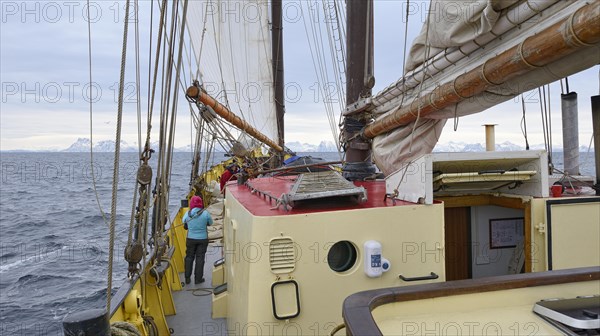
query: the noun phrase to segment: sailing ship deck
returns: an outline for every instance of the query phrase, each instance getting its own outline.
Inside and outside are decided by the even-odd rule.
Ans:
[[[212,274],[211,270],[214,262],[222,258],[222,247],[218,246],[209,246],[207,250],[205,268],[204,274],[205,282],[201,284],[194,284],[194,282],[186,286],[180,291],[173,293],[173,299],[175,303],[177,315],[167,316],[168,325],[173,328],[176,335],[210,335],[215,336],[228,334],[226,320],[224,319],[211,319],[212,291],[211,285],[212,279]],[[184,273],[179,273],[180,279],[184,283]]]

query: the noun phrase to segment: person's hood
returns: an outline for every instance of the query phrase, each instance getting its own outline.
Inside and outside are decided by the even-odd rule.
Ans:
[[[199,208],[203,208],[203,201],[201,197],[197,196],[193,196],[190,200],[190,209]]]

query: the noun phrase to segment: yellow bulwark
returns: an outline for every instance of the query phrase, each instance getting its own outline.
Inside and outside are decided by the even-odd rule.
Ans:
[[[176,315],[176,309],[173,299],[173,292],[182,290],[182,285],[178,274],[184,270],[184,262],[186,247],[186,232],[183,227],[182,222],[183,215],[188,211],[188,207],[181,207],[171,223],[165,234],[168,239],[168,246],[159,266],[154,258],[147,260],[140,274],[131,280],[126,280],[121,286],[113,298],[110,316],[111,324],[117,322],[127,322],[135,326],[142,335],[169,335],[172,330],[167,323],[166,316]],[[225,161],[213,166],[196,180],[192,189],[187,197],[188,199],[197,194],[201,194],[206,205],[210,204],[213,196],[211,186],[219,182],[219,178],[225,170],[227,166],[235,163],[242,167],[243,161],[235,156]],[[263,154],[258,149],[252,152],[254,157],[259,157]]]
[[[179,273],[183,272],[186,247],[186,233],[182,224],[182,218],[189,208],[181,207],[164,235],[168,238],[168,246],[162,257],[159,266],[154,258],[147,260],[140,274],[131,280],[126,280],[114,296],[110,314],[110,323],[125,322],[133,324],[142,335],[170,335],[173,329],[168,326],[166,317],[177,314],[173,298],[173,292],[182,290],[183,285],[180,281]],[[233,157],[211,167],[195,180],[193,187],[187,197],[188,201],[193,195],[201,195],[207,207],[212,201],[214,188],[218,185],[220,177],[228,165],[237,164],[243,166],[243,158]],[[258,147],[250,153],[253,158],[265,157]]]
[[[140,275],[131,280],[126,280],[116,294],[111,309],[111,323],[120,321],[134,324],[143,335],[166,335],[171,334],[165,316],[175,315],[176,311],[172,293],[182,289],[182,285],[179,279],[179,272],[184,269],[185,245],[185,238],[186,234],[180,221],[188,208],[181,208],[175,217],[167,233],[171,246],[167,249],[160,266],[156,264],[154,259],[149,260],[143,269]],[[157,278],[157,273],[163,274]]]

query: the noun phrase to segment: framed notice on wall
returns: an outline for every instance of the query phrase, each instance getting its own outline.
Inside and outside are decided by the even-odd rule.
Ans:
[[[490,246],[491,249],[504,248],[511,248],[516,247],[518,241],[523,239],[524,232],[523,228],[524,218],[514,218],[492,219],[489,220]]]

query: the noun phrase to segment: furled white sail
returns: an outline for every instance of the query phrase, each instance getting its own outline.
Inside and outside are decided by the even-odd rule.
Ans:
[[[192,76],[199,81],[207,93],[229,108],[233,112],[271,139],[277,139],[277,128],[273,90],[271,35],[269,24],[269,7],[266,0],[247,0],[243,1],[225,0],[191,0],[189,4],[187,23],[193,53]]]
[[[509,49],[519,45],[528,38],[543,31],[558,22],[567,21],[562,29],[569,29],[571,15],[587,4],[581,1],[501,1],[489,0],[448,2],[440,0],[433,0],[431,6],[430,17],[411,50],[411,58],[407,62],[410,71],[401,79],[372,98],[370,110],[380,121],[393,116],[395,120],[409,107],[413,107],[409,117],[412,121],[390,131],[377,133],[373,140],[374,161],[385,174],[390,174],[403,164],[430,152],[436,144],[447,119],[480,112],[514,97],[521,93],[560,79],[599,63],[598,45],[584,46],[581,50],[541,67],[532,66],[529,72],[516,78],[507,80],[498,85],[490,83],[484,91],[447,106],[435,105],[435,111],[420,116],[420,107],[424,102],[417,103],[417,98],[429,96],[428,101],[435,98],[435,90],[444,85],[450,85],[462,75],[485,64],[489,60]]]
[[[423,26],[420,34],[413,42],[406,64],[406,71],[413,70],[426,60],[450,47],[459,47],[482,36],[491,32],[500,17],[501,10],[511,6],[520,0],[495,0],[473,1],[445,1],[433,0],[430,5],[428,18],[431,24]]]

